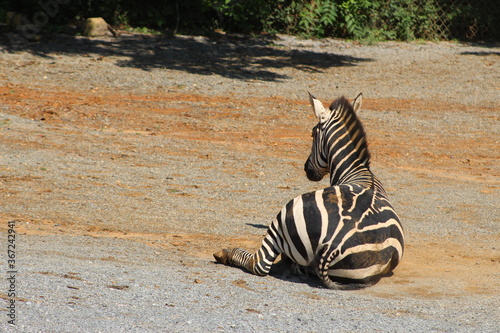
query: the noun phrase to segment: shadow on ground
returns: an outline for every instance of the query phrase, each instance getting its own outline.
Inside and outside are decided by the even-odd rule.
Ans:
[[[54,34],[45,36],[36,42],[27,40],[20,35],[13,32],[5,32],[0,39],[0,42],[8,52],[27,51],[45,58],[55,58],[59,54],[82,56],[97,55],[104,57],[118,56],[117,66],[137,68],[147,70],[162,68],[204,75],[218,75],[232,79],[245,80],[280,81],[291,77],[287,75],[276,73],[274,69],[291,68],[308,72],[319,72],[330,67],[354,66],[361,62],[373,60],[329,53],[321,49],[313,50],[292,50],[276,44],[280,37],[272,36],[248,37],[220,35],[206,37],[151,35],[123,35],[116,38],[88,38],[62,34]]]

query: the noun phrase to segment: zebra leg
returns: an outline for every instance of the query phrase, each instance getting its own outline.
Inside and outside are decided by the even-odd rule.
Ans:
[[[213,255],[217,262],[221,263],[225,265],[232,266],[241,267],[255,274],[254,271],[254,266],[255,266],[252,254],[242,249],[238,248],[234,248],[232,249],[224,249],[220,251],[213,254]]]
[[[266,260],[260,259],[258,258],[262,258],[261,249],[252,255],[252,254],[242,249],[238,248],[232,249],[224,249],[220,251],[213,254],[217,262],[230,266],[242,267],[253,274],[263,276],[269,274],[269,272],[273,262],[277,255],[274,256],[274,258],[266,258]]]
[[[306,279],[311,275],[315,275],[316,271],[313,267],[299,265],[299,264],[295,262],[289,257],[284,253],[281,253],[281,261],[284,265],[288,266],[288,271],[286,275],[287,276],[290,274],[297,275],[302,279]]]
[[[231,266],[241,267],[256,275],[261,275],[261,276],[269,274],[269,272],[274,261],[280,252],[273,246],[273,242],[269,234],[263,241],[260,249],[253,254],[239,248],[229,249],[224,249],[213,254],[217,262]]]

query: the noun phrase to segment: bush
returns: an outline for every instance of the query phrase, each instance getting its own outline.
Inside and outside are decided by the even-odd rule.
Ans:
[[[494,6],[487,0],[391,0],[198,0],[177,0],[173,1],[155,0],[138,2],[134,0],[0,0],[0,16],[9,10],[24,13],[30,18],[36,13],[44,10],[42,4],[52,3],[57,5],[57,15],[50,15],[51,24],[63,24],[70,21],[95,16],[100,16],[113,25],[127,25],[186,33],[205,33],[218,29],[230,32],[251,33],[283,33],[311,37],[334,37],[373,41],[382,40],[403,40],[448,38],[471,39],[499,39],[500,31],[499,24],[500,6]]]

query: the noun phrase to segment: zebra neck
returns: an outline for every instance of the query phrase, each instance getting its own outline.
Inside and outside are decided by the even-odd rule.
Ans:
[[[356,161],[357,163],[352,164],[349,169],[337,170],[333,167],[330,173],[330,182],[332,186],[336,185],[349,184],[355,184],[366,188],[370,188],[374,186],[375,179],[373,174],[367,166],[363,163]]]
[[[344,108],[342,114],[337,118],[332,118],[331,123],[327,125],[328,128],[326,136],[328,139],[324,142],[328,156],[328,164],[330,167],[330,182],[332,186],[347,183],[359,183],[359,185],[371,187],[373,183],[373,174],[369,171],[370,161],[370,155],[363,126],[352,110],[348,108]]]

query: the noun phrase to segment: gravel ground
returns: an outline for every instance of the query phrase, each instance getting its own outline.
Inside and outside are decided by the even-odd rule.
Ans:
[[[86,38],[61,35],[47,36],[38,42],[28,42],[11,33],[0,37],[0,211],[1,247],[8,251],[8,221],[16,220],[15,304],[16,326],[8,325],[9,283],[0,288],[3,303],[0,329],[23,332],[366,332],[498,332],[498,309],[500,305],[500,162],[499,45],[444,43],[384,43],[368,46],[340,40],[301,40],[288,36],[249,37],[218,35],[214,37],[122,35],[118,38]],[[216,264],[211,254],[223,247],[239,246],[251,250],[257,248],[269,222],[288,199],[328,184],[308,182],[302,170],[310,148],[310,130],[315,122],[307,100],[307,90],[326,103],[343,94],[350,98],[363,91],[364,101],[360,116],[368,132],[374,173],[382,180],[404,224],[407,240],[403,261],[392,276],[365,290],[342,292],[325,289],[317,278],[304,279],[286,274],[278,264],[269,277],[255,277],[241,270]],[[9,265],[5,254],[1,272],[8,277]]]

